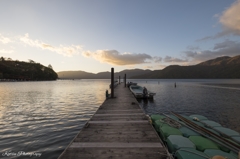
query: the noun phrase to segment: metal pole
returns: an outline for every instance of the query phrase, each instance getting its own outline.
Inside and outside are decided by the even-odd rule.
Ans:
[[[111,98],[115,97],[114,96],[114,68],[111,68]]]
[[[125,88],[126,86],[126,73],[124,78]]]

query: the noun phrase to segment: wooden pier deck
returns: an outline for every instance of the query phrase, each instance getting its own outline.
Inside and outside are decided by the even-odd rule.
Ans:
[[[127,87],[126,89],[123,84],[119,84],[115,89],[114,93],[116,98],[111,98],[105,101],[99,108],[89,121],[59,157],[58,159],[116,159],[167,159],[168,157],[167,153],[159,137],[152,126],[149,122],[143,111],[139,106],[137,101]]]

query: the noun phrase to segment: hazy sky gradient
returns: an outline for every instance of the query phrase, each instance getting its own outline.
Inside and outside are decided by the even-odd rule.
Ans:
[[[203,0],[199,1],[187,0],[179,1],[157,0],[62,0],[37,0],[39,1],[25,0],[18,1],[0,0],[0,56],[12,58],[14,60],[27,61],[30,59],[46,66],[50,63],[55,71],[77,70],[81,70],[89,72],[95,72],[110,71],[111,66],[117,71],[136,68],[157,70],[155,69],[161,69],[169,65],[191,65],[206,60],[220,56],[232,56],[240,54],[240,8],[240,0]]]

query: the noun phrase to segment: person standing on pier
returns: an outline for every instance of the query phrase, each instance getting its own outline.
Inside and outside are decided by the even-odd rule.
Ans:
[[[143,89],[143,96],[146,97],[148,92],[145,86]]]

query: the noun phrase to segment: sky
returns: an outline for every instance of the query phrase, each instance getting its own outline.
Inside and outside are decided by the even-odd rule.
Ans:
[[[233,56],[240,55],[240,0],[200,0],[196,1],[190,0],[172,1],[174,0],[33,0],[0,0],[0,57],[11,58],[12,60],[27,61],[32,60],[45,66],[51,65],[56,72],[65,71],[83,71],[95,73],[109,71],[114,67],[116,73],[125,69],[142,69],[159,70],[171,65],[179,65],[184,66],[193,65],[211,59],[222,56]]]

